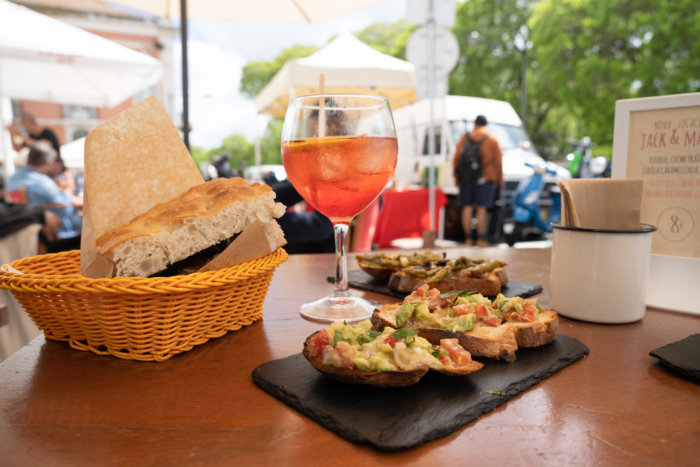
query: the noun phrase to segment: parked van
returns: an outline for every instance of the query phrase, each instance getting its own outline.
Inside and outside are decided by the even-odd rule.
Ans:
[[[533,146],[518,114],[508,102],[490,99],[464,96],[447,96],[433,101],[433,122],[435,130],[435,144],[433,160],[436,168],[436,186],[442,189],[452,200],[452,206],[458,191],[452,172],[452,159],[457,141],[465,132],[472,130],[477,115],[484,115],[488,122],[487,128],[498,140],[503,152],[503,167],[505,186],[499,204],[501,217],[498,228],[509,215],[508,207],[519,182],[534,173],[525,163],[537,164],[544,162]],[[427,184],[427,168],[430,164],[429,132],[430,120],[430,99],[425,99],[393,111],[399,147],[397,166],[394,179],[398,185]],[[545,184],[549,188],[559,179],[570,178],[570,174],[565,168],[556,166],[556,175],[546,175]],[[491,232],[492,236],[499,236],[500,232]]]
[[[435,127],[435,150],[434,163],[437,169],[437,184],[446,194],[456,194],[458,190],[452,174],[452,159],[456,144],[463,132],[472,130],[477,115],[484,115],[488,122],[487,129],[498,139],[503,152],[503,170],[508,189],[515,189],[518,182],[533,172],[524,163],[537,163],[543,161],[532,144],[517,113],[508,102],[490,99],[464,96],[447,96],[442,99],[435,99],[433,103],[433,123]],[[430,164],[429,149],[430,101],[425,99],[393,111],[397,134],[399,149],[395,178],[398,183],[411,184],[419,184],[423,182],[424,170]],[[560,178],[570,178],[570,173],[561,167],[556,176],[550,176],[547,182],[553,182]]]

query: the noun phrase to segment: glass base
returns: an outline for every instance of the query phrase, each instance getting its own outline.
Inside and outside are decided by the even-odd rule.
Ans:
[[[378,303],[358,297],[351,296],[345,297],[337,297],[329,296],[313,302],[303,304],[300,311],[301,315],[307,318],[315,321],[330,322],[338,321],[355,322],[371,318],[373,312],[379,305]]]

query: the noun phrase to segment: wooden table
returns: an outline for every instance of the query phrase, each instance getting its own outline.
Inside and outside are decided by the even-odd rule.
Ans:
[[[73,350],[66,345],[39,337],[0,365],[0,465],[318,465],[493,465],[696,465],[700,456],[700,385],[670,373],[648,354],[650,350],[700,331],[700,317],[650,309],[642,321],[625,325],[595,325],[562,318],[559,332],[579,339],[591,349],[589,355],[452,434],[407,451],[388,453],[345,441],[257,388],[250,377],[253,369],[264,362],[300,352],[304,337],[323,326],[300,318],[297,309],[302,302],[330,292],[324,278],[333,270],[333,255],[292,255],[276,272],[265,305],[263,320],[161,363],[135,362]],[[509,261],[512,279],[543,284],[540,303],[548,305],[550,251],[546,249],[493,249],[450,250],[450,255],[493,256]],[[385,303],[396,301],[390,297],[367,293],[369,297]]]

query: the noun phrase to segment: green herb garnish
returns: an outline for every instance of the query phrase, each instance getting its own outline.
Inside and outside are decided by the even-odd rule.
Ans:
[[[476,292],[465,289],[460,291],[456,291],[446,292],[439,295],[440,298],[446,298],[454,296],[454,298],[451,305],[454,306],[454,305],[459,297],[465,297],[473,294]]]
[[[415,336],[418,334],[418,330],[410,328],[402,328],[393,332],[392,336],[395,341],[403,340],[408,348],[415,340]]]
[[[410,328],[402,328],[397,330],[392,333],[392,336],[394,340],[400,340],[412,337],[418,334],[418,330]]]
[[[506,392],[502,391],[490,391],[486,390],[488,391],[483,391],[488,394],[495,395],[505,396],[507,395]]]
[[[358,344],[360,345],[371,342],[381,335],[382,334],[378,331],[372,329],[358,336],[357,339]]]

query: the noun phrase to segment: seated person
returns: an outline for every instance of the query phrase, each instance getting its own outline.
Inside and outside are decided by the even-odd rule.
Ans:
[[[57,157],[56,151],[44,143],[35,143],[30,149],[25,166],[17,170],[9,179],[7,183],[6,191],[10,192],[25,188],[27,202],[41,205],[55,214],[61,219],[61,225],[53,242],[48,237],[43,240],[47,242],[47,248],[49,252],[53,252],[79,248],[82,219],[76,211],[71,194],[62,191],[49,175],[53,168],[53,163]]]
[[[0,239],[13,234],[32,224],[41,224],[40,238],[45,241],[52,242],[56,240],[56,234],[61,225],[61,221],[59,217],[51,211],[45,210],[42,206],[34,204],[21,204],[0,202]]]
[[[289,254],[302,253],[326,253],[335,251],[333,225],[327,217],[317,211],[307,212],[293,212],[288,210],[278,221],[284,233],[287,243],[284,248]],[[290,207],[304,200],[289,181],[287,180],[276,184],[272,187],[276,194],[276,200],[288,207]]]

